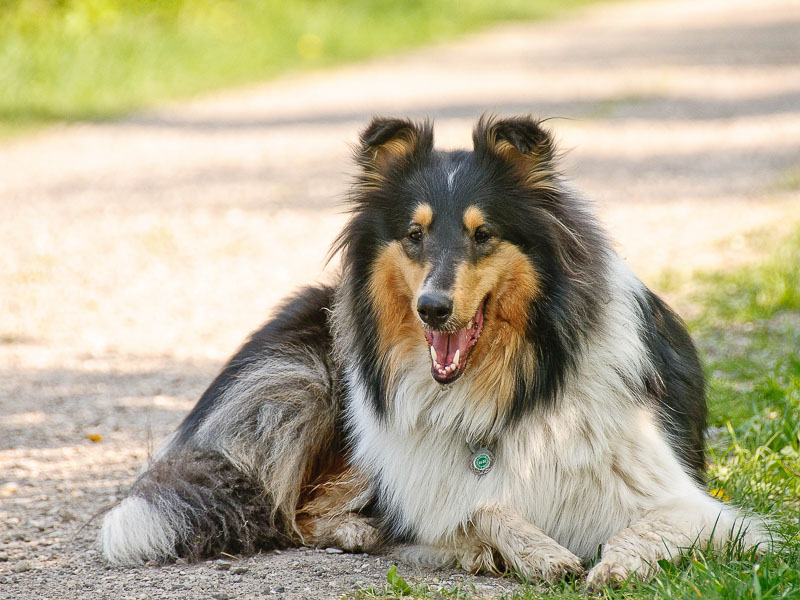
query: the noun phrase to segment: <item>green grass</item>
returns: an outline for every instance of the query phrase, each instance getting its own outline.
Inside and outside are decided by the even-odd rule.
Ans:
[[[168,99],[275,76],[288,71],[322,67],[422,44],[439,42],[493,22],[546,17],[595,0],[406,0],[0,0],[0,133],[53,122],[109,118]]]
[[[699,291],[697,300],[705,310],[690,326],[706,362],[709,385],[710,430],[709,441],[709,489],[716,489],[734,502],[770,518],[779,539],[780,552],[758,558],[750,553],[695,551],[678,566],[664,563],[665,570],[649,583],[630,583],[619,590],[608,589],[595,597],[611,600],[722,599],[749,600],[800,599],[800,384],[800,228],[794,235],[780,243],[762,264],[722,274],[698,275],[686,287]],[[582,581],[523,588],[514,598],[578,599],[588,597]],[[469,587],[445,589],[409,581],[410,597],[466,599],[476,597]],[[403,574],[394,573],[393,582],[380,589],[363,590],[355,595],[362,600],[398,597],[408,590],[396,582]]]

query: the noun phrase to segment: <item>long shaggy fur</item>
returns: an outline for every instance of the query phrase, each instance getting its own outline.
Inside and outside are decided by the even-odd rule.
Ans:
[[[703,483],[706,410],[702,372],[693,344],[679,318],[630,271],[612,248],[587,203],[558,173],[554,143],[539,121],[481,118],[474,131],[474,151],[440,152],[434,149],[431,123],[377,118],[362,133],[350,219],[333,248],[343,256],[341,279],[332,287],[309,288],[294,297],[233,357],[121,503],[107,515],[101,536],[105,560],[120,565],[185,556],[191,559],[285,545],[337,545],[349,550],[374,550],[387,543],[406,541],[405,556],[494,574],[509,570],[532,580],[579,574],[600,554],[587,579],[593,587],[654,573],[661,559],[677,559],[686,547],[737,541],[748,548],[769,542],[760,521],[708,496]],[[490,470],[481,472],[470,465],[477,450],[495,457]]]

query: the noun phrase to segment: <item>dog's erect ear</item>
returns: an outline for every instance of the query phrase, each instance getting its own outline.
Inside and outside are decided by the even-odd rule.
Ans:
[[[540,181],[543,174],[552,174],[555,152],[555,148],[549,133],[541,126],[541,122],[531,117],[518,117],[499,119],[484,115],[480,119],[473,133],[474,151],[478,154],[495,156],[509,163],[519,175],[532,181]]]
[[[361,144],[358,158],[358,162],[366,172],[375,172],[380,173],[401,162],[415,156],[430,152],[433,146],[433,136],[431,123],[427,121],[419,123],[404,119],[399,119],[375,117],[361,134],[360,139]]]

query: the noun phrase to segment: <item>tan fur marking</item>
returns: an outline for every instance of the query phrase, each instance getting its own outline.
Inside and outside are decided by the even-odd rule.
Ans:
[[[516,160],[522,155],[510,142],[503,140],[496,141],[496,137],[492,139],[493,144],[493,148],[496,154],[507,160]]]
[[[433,218],[433,211],[430,205],[426,203],[420,203],[415,209],[412,215],[412,222],[426,228],[428,228],[432,222]]]
[[[391,243],[380,253],[373,266],[370,282],[370,291],[376,311],[380,354],[386,368],[388,376],[391,382],[408,358],[420,344],[425,344],[424,334],[421,325],[414,312],[416,293],[421,287],[430,267],[419,265],[407,257],[399,242]]]
[[[525,255],[512,244],[502,241],[492,254],[475,265],[463,262],[458,269],[453,293],[454,303],[454,319],[459,327],[467,326],[485,295],[490,294],[481,338],[471,352],[468,370],[476,370],[475,385],[481,397],[495,403],[499,414],[506,410],[512,398],[515,382],[509,373],[516,363],[527,326],[529,303],[539,294],[539,278]],[[427,352],[422,326],[414,311],[417,296],[431,267],[419,265],[408,258],[398,242],[392,242],[379,255],[374,264],[370,282],[370,290],[376,311],[379,334],[379,349],[390,383],[401,372],[409,357],[422,348]],[[522,366],[532,370],[533,364]]]
[[[395,161],[411,155],[414,151],[418,142],[418,138],[415,132],[411,129],[407,129],[402,131],[394,138],[379,146],[374,148],[373,153],[372,162],[378,170],[383,170],[390,164]]]
[[[471,353],[469,369],[478,369],[474,385],[485,398],[501,402],[510,402],[513,392],[514,378],[508,376],[523,340],[528,323],[528,305],[539,293],[539,278],[526,256],[512,244],[502,241],[492,254],[475,265],[464,263],[458,269],[454,291],[454,302],[457,317],[465,326],[472,317],[482,299],[490,293],[490,299],[486,308],[484,326],[481,337]],[[497,409],[501,413],[507,406],[499,405]]]
[[[318,546],[334,545],[350,551],[361,551],[374,549],[379,543],[378,533],[374,526],[365,518],[356,513],[368,503],[371,496],[368,482],[353,468],[349,468],[337,477],[326,481],[315,487],[312,493],[312,499],[300,507],[297,514],[297,524],[303,543]]]
[[[496,130],[491,129],[487,140],[494,153],[508,162],[527,187],[533,190],[542,191],[557,191],[557,187],[554,182],[557,174],[552,165],[552,149],[548,146],[537,148],[538,151],[528,154],[523,154],[512,144],[506,140],[497,138]]]
[[[485,219],[481,210],[475,206],[469,206],[463,214],[463,222],[468,231],[471,233],[475,231],[479,227],[485,223]]]

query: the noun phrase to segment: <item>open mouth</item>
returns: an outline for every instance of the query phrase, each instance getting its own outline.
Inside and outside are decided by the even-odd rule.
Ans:
[[[487,298],[484,298],[473,317],[465,327],[454,332],[437,331],[424,328],[425,337],[430,347],[432,370],[433,378],[440,383],[450,383],[454,381],[465,371],[470,352],[479,339],[483,326],[485,309]]]

